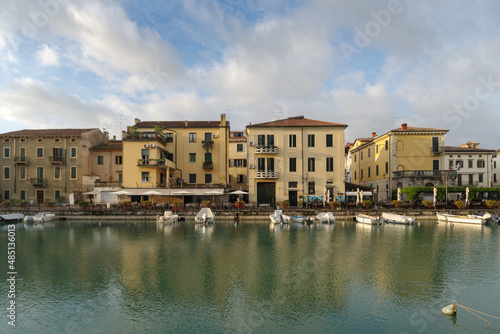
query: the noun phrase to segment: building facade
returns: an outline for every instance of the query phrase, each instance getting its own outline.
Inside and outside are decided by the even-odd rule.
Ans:
[[[457,186],[492,187],[496,178],[494,170],[494,165],[497,163],[492,160],[496,155],[496,151],[489,149],[479,149],[479,143],[470,141],[457,147],[449,146],[444,146],[444,151],[443,158],[448,169],[457,171]]]
[[[372,187],[377,195],[375,200],[382,201],[391,200],[392,190],[399,187],[432,185],[443,184],[449,176],[442,160],[444,145],[444,137],[448,130],[427,128],[409,127],[404,122],[400,128],[392,130],[380,136],[373,133],[371,138],[364,138],[356,140],[350,151],[352,158],[351,172],[352,183]],[[449,183],[454,182],[451,177]]]
[[[96,129],[57,129],[23,130],[0,134],[0,144],[2,155],[1,163],[2,175],[2,198],[6,199],[31,201],[41,204],[48,200],[55,201],[63,199],[68,200],[70,194],[74,194],[78,198],[82,197],[80,193],[93,189],[93,179],[91,169],[90,149],[95,146],[109,142],[106,134]]]
[[[230,134],[228,146],[229,153],[228,154],[229,158],[228,163],[228,183],[231,190],[248,190],[247,163],[248,155],[247,141],[244,131],[231,131]]]
[[[267,204],[272,205],[285,200],[289,200],[291,206],[301,205],[303,201],[307,201],[312,197],[329,196],[331,200],[339,193],[345,193],[344,179],[345,141],[344,131],[347,125],[309,119],[299,116],[270,122],[247,125],[246,130],[248,149],[248,173],[250,201],[259,204]]]

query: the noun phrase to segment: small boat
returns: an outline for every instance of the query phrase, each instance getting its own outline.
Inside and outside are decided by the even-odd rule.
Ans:
[[[383,214],[382,212],[382,217],[386,223],[387,222],[399,224],[405,224],[410,225],[414,223],[415,219],[411,217],[406,216],[393,213],[388,213],[384,212]]]
[[[205,224],[214,223],[215,216],[211,210],[210,208],[201,208],[201,209],[195,217],[195,221],[198,223],[203,223]]]
[[[379,217],[362,214],[356,214],[356,221],[360,223],[374,225],[381,224],[380,219]]]
[[[163,216],[157,216],[156,221],[160,223],[170,223],[177,222],[179,218],[179,216],[177,215],[173,215],[171,211],[165,211]]]
[[[475,216],[462,216],[443,213],[436,213],[438,221],[448,222],[453,223],[477,224],[483,225],[486,224],[486,219],[481,217]]]
[[[492,214],[484,212],[480,212],[482,213],[477,213],[471,216],[480,217],[481,217],[492,223],[497,224],[499,224],[500,222],[500,215]]]
[[[24,214],[20,213],[13,213],[9,214],[4,214],[0,215],[0,223],[5,223],[18,221],[22,221],[24,217]]]
[[[271,222],[275,224],[289,224],[290,222],[290,216],[284,215],[282,214],[282,210],[276,210],[275,209],[274,214],[269,215]]]
[[[25,216],[24,219],[25,222],[40,223],[51,221],[55,219],[55,214],[51,213],[36,213],[35,215],[29,216]]]
[[[332,212],[320,212],[317,216],[318,219],[320,223],[333,223],[335,222],[335,218]]]
[[[308,224],[314,223],[314,217],[301,216],[293,215],[292,214],[291,219],[294,222]]]

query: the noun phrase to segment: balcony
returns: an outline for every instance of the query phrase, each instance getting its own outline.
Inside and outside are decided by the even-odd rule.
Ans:
[[[140,167],[146,166],[149,167],[166,167],[167,165],[167,159],[138,159],[137,162],[137,166]]]
[[[64,163],[64,157],[60,156],[53,156],[49,157],[49,160],[52,165],[63,165]]]
[[[120,187],[122,186],[122,182],[118,181],[95,181],[93,185],[97,188],[109,187],[108,188],[116,187]]]
[[[272,171],[257,171],[255,174],[255,178],[258,179],[276,179],[279,177],[278,172]]]
[[[162,144],[162,145],[166,145],[167,142],[173,142],[173,138],[170,137],[168,138],[161,134],[157,133],[153,134],[154,133],[131,132],[128,132],[123,134],[123,140],[126,141],[156,141]]]
[[[442,177],[446,177],[453,178],[457,177],[457,170],[405,170],[403,171],[399,171],[393,172],[393,178],[397,179],[398,178],[428,178],[441,179]]]
[[[205,140],[203,141],[202,142],[202,147],[206,149],[213,148],[214,141],[210,140]]]
[[[278,154],[278,147],[274,146],[256,146],[255,149],[255,153],[258,154]]]
[[[18,165],[29,165],[29,158],[25,156],[21,156],[19,157],[14,157],[14,163]]]
[[[206,161],[204,162],[203,163],[203,169],[208,170],[212,170],[213,168],[213,161]]]
[[[31,179],[33,186],[46,186],[47,182],[47,179],[45,178],[34,178],[32,179]]]

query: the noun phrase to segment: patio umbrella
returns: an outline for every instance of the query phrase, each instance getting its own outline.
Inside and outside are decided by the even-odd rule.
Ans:
[[[397,201],[401,201],[401,188],[398,187],[397,192]]]
[[[117,196],[128,196],[133,195],[133,193],[123,190],[119,191],[109,193],[112,194],[113,194]],[[123,199],[122,200],[123,202]]]
[[[215,190],[210,190],[205,192],[202,194],[208,195],[212,195],[213,197],[212,203],[215,203],[215,195],[222,195],[224,194],[223,191]]]
[[[183,190],[179,190],[171,193],[173,195],[182,195],[183,201],[184,204],[184,196],[186,195],[190,195],[191,193],[191,192]]]
[[[466,189],[466,196],[465,203],[468,207],[469,203],[469,193],[470,191],[468,186]]]
[[[85,192],[82,194],[87,195],[96,195],[100,193],[100,192],[94,190],[94,191]]]
[[[325,186],[324,191],[323,202],[323,206],[326,206],[327,198],[327,189]]]
[[[148,196],[156,196],[163,195],[163,193],[153,190],[149,191],[147,191],[143,193],[141,193],[141,195]]]
[[[437,196],[437,190],[434,186],[433,193],[433,203],[434,207],[436,206]]]
[[[229,192],[229,194],[238,195],[238,199],[241,199],[241,195],[248,195],[249,193],[245,191],[239,190],[235,190],[237,191]]]
[[[360,190],[361,189],[357,188],[356,204],[357,206],[360,202]]]
[[[363,203],[363,190],[360,190],[360,202]]]

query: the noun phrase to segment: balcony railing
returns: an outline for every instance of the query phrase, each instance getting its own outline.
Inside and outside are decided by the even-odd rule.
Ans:
[[[214,141],[210,140],[205,140],[203,141],[202,142],[202,147],[205,148],[213,148]]]
[[[137,166],[160,167],[165,167],[166,165],[166,159],[138,159],[137,164]]]
[[[393,172],[393,178],[437,178],[448,177],[452,178],[457,176],[457,170],[405,170],[403,171],[397,171]]]
[[[122,184],[122,182],[118,181],[96,181],[95,180],[94,185],[96,188],[99,187],[120,187]]]
[[[213,161],[206,161],[204,162],[203,163],[203,169],[208,170],[212,170],[213,168]]]
[[[32,180],[32,184],[35,186],[45,186],[47,183],[47,179],[45,178],[33,178]]]
[[[262,179],[277,179],[279,176],[278,172],[272,171],[257,171],[255,175],[255,178]]]
[[[29,158],[25,156],[21,156],[17,157],[14,157],[14,161],[16,164],[23,165],[23,164],[25,165],[29,165]]]
[[[255,149],[255,153],[258,154],[258,153],[263,154],[277,154],[278,152],[278,147],[274,146],[256,146]]]
[[[64,157],[60,156],[51,156],[50,158],[49,156],[49,160],[52,164],[59,165],[63,165],[64,163]]]
[[[164,145],[168,142],[173,142],[173,140],[169,139],[168,139],[164,136],[157,133],[156,134],[144,133],[140,132],[136,132],[134,133],[124,133],[123,136],[123,140],[130,141],[156,141]]]

